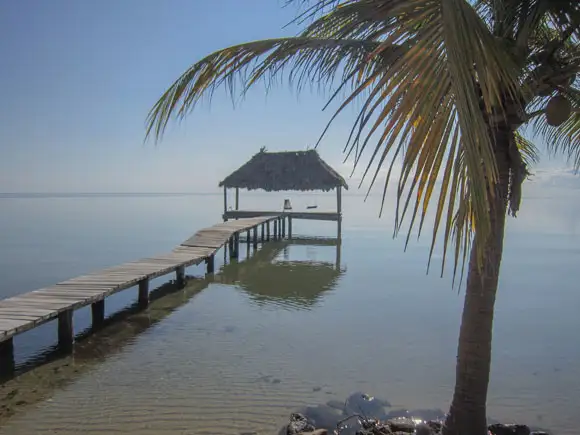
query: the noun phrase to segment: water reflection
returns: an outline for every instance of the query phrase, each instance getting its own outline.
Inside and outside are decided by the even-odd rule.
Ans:
[[[309,238],[305,237],[265,244],[254,255],[245,261],[238,263],[234,262],[224,267],[220,276],[215,279],[224,284],[234,285],[241,290],[257,305],[264,306],[271,304],[293,310],[310,309],[328,292],[335,288],[340,277],[345,271],[340,264],[340,254],[341,246],[340,239],[334,238]],[[289,250],[293,246],[324,246],[335,247],[336,253],[336,262],[303,260],[291,260]]]

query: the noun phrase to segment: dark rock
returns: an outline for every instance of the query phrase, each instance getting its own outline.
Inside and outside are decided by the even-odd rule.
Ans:
[[[304,415],[311,424],[318,429],[323,429],[332,430],[336,429],[338,423],[343,417],[337,410],[326,405],[320,405],[313,407],[306,407],[301,410],[301,414]]]
[[[418,435],[433,435],[436,433],[435,432],[429,425],[424,423],[421,423],[416,425],[415,430],[415,434]]]
[[[397,432],[414,433],[416,425],[414,421],[409,418],[399,417],[400,418],[391,419],[387,421],[388,425],[393,432]]]
[[[525,425],[513,424],[506,425],[497,423],[499,424],[493,424],[487,427],[489,431],[490,431],[492,435],[531,435],[531,431],[529,427]]]
[[[426,423],[432,430],[435,434],[438,434],[442,432],[442,428],[443,424],[441,421],[427,421]]]
[[[313,392],[317,392],[321,391],[322,388],[318,386],[314,387],[313,388]]]
[[[360,392],[357,392],[350,395],[345,402],[345,410],[346,414],[353,414],[358,413],[368,418],[381,419],[385,419],[386,417],[385,407],[391,407],[390,402],[376,398]]]
[[[292,413],[290,418],[290,422],[287,426],[286,435],[296,435],[301,433],[315,430],[314,425],[303,415],[299,413]]]
[[[277,378],[276,378],[272,380],[272,384],[277,384],[281,383],[281,380]]]

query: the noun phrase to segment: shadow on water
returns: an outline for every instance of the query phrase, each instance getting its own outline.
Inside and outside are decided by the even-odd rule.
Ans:
[[[204,290],[213,282],[234,285],[240,288],[259,304],[281,304],[294,309],[306,309],[316,303],[323,293],[332,289],[343,272],[340,266],[340,241],[336,239],[303,238],[265,243],[242,261],[232,261],[228,264],[224,264],[216,274],[200,278],[188,276],[186,288],[181,288],[173,281],[164,284],[150,292],[150,304],[144,311],[135,303],[109,316],[98,330],[89,327],[76,335],[73,354],[62,354],[55,345],[18,364],[13,375],[0,380],[0,424],[22,408],[50,398],[57,390],[66,386],[133,343],[138,336],[144,333]],[[337,246],[336,262],[318,262],[282,261],[277,258],[291,245]]]
[[[271,304],[292,309],[310,309],[321,299],[323,294],[335,288],[340,276],[346,271],[340,267],[340,239],[305,238],[290,239],[266,244],[249,259],[239,263],[232,263],[224,268],[216,280],[223,284],[234,285],[243,291],[255,303],[259,305]],[[336,262],[320,261],[294,261],[287,259],[289,247],[294,245],[315,246],[336,246]]]

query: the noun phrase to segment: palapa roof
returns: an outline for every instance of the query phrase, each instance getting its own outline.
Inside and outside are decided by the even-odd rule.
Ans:
[[[318,190],[327,191],[341,186],[348,190],[347,183],[341,175],[320,158],[316,150],[276,152],[268,152],[261,150],[246,163],[219,183],[220,187],[224,186],[228,188],[242,188],[250,190],[261,189],[268,191],[305,191]]]

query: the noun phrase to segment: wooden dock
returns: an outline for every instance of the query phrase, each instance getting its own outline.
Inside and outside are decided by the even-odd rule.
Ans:
[[[207,273],[213,273],[215,253],[227,244],[231,258],[237,258],[239,253],[240,234],[247,232],[247,242],[257,247],[259,239],[263,241],[285,237],[285,218],[279,215],[227,221],[199,231],[193,236],[168,253],[123,264],[64,281],[52,286],[9,298],[0,301],[0,372],[4,372],[6,367],[14,364],[13,337],[54,319],[58,319],[58,346],[64,350],[71,350],[74,342],[73,313],[76,309],[91,305],[93,326],[99,326],[104,321],[105,305],[105,297],[132,287],[138,287],[138,304],[145,308],[149,302],[149,283],[151,279],[174,272],[179,285],[185,285],[185,267],[206,262]]]

